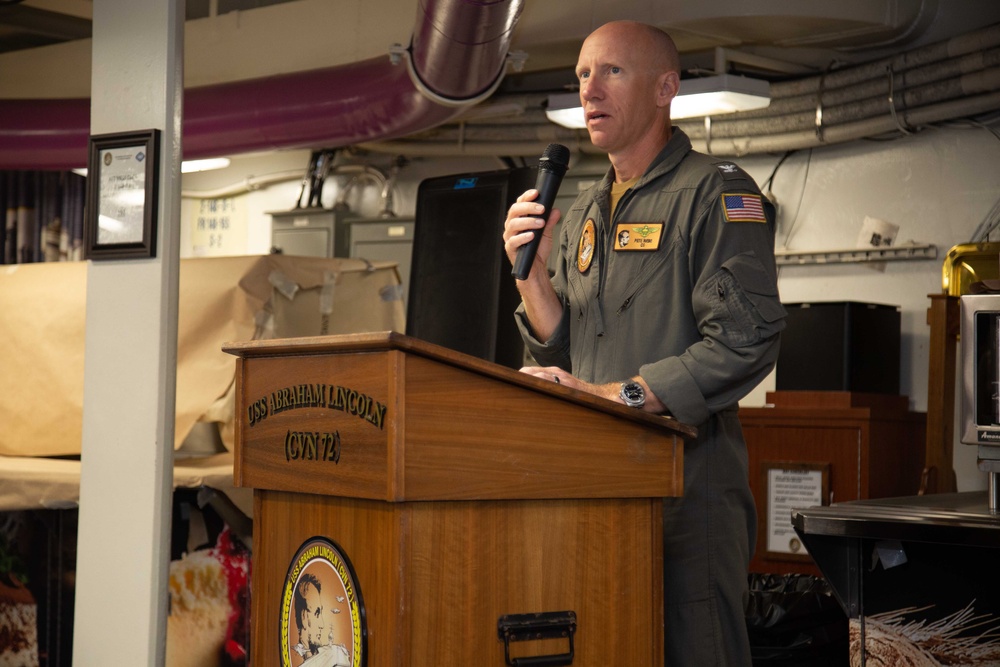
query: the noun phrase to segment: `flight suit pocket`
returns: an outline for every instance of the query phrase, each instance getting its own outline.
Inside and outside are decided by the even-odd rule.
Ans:
[[[662,284],[663,267],[674,260],[681,240],[675,232],[661,240],[663,245],[657,252],[643,253],[632,253],[615,258],[615,271],[627,277],[623,288],[616,289],[620,283],[608,285],[608,293],[614,297],[612,301],[617,304],[617,314],[621,314],[630,308],[638,295],[651,285],[657,287]]]
[[[708,299],[713,305],[712,310],[723,341],[733,348],[749,346],[771,337],[784,328],[785,310],[781,303],[775,282],[758,258],[750,252],[730,258],[705,286]]]

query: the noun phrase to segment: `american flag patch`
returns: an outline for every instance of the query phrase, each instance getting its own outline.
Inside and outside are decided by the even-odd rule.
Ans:
[[[767,222],[764,212],[761,195],[743,194],[722,194],[724,212],[727,222],[758,222],[763,223]]]

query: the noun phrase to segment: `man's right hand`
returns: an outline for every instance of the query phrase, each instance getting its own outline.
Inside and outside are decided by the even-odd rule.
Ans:
[[[539,192],[535,189],[530,189],[521,195],[509,209],[504,226],[503,238],[505,251],[511,264],[514,264],[518,248],[532,240],[533,236],[531,232],[541,233],[542,235],[529,278],[541,276],[548,280],[546,264],[552,248],[552,231],[561,214],[557,208],[552,210],[547,221],[543,221],[540,217],[544,211],[544,207],[535,201]],[[540,267],[537,272],[535,267]]]
[[[512,265],[515,261],[517,249],[532,239],[532,231],[543,234],[530,272],[526,280],[516,280],[517,287],[521,295],[527,317],[538,340],[547,341],[554,332],[562,317],[562,304],[551,283],[547,267],[547,263],[552,247],[552,231],[561,216],[559,209],[553,209],[544,224],[540,217],[545,208],[535,201],[538,196],[537,189],[530,189],[521,195],[510,208],[505,222],[503,236],[505,251]]]

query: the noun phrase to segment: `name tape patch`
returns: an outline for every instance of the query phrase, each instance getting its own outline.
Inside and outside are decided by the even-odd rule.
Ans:
[[[629,222],[616,225],[615,234],[614,250],[623,252],[634,251],[656,251],[660,246],[664,223],[657,223]]]

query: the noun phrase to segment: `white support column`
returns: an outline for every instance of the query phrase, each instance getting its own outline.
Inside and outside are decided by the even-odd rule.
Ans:
[[[182,0],[94,0],[93,15],[91,135],[154,129],[162,130],[155,259],[91,261],[88,267],[81,490],[73,658],[74,665],[164,664],[173,454],[179,252],[181,114],[184,4]]]

